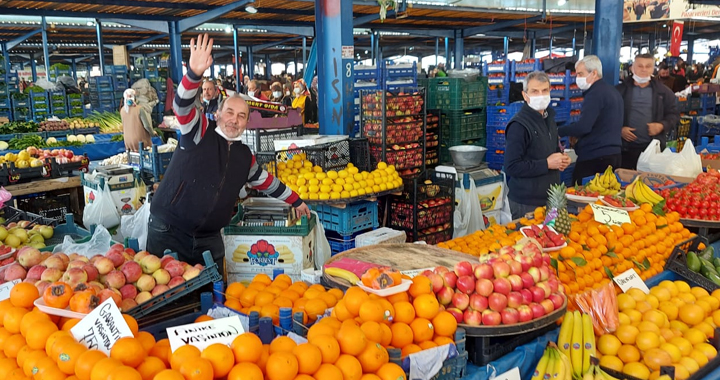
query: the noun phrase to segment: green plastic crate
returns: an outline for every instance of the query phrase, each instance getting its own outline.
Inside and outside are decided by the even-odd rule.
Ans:
[[[462,78],[442,78],[430,83],[431,88],[434,87],[431,93],[434,97],[436,107],[440,109],[449,110],[463,110],[484,107],[486,101],[487,81],[487,77],[481,77],[474,81],[468,81]]]
[[[243,210],[242,206],[238,206],[238,212],[232,219],[229,226],[224,227],[224,235],[259,235],[306,236],[311,232],[317,223],[317,219],[315,215],[312,215],[311,219],[308,221],[306,216],[302,216],[301,223],[294,226],[286,227],[264,226],[259,227],[257,226],[242,226],[238,225],[242,219],[243,215]]]
[[[450,147],[460,145],[470,145],[486,147],[486,137],[483,137],[475,139],[465,140],[452,140],[445,142],[441,143],[439,149],[439,160],[440,164],[446,164],[448,163],[452,164],[452,159],[449,150]]]
[[[441,132],[440,136],[441,142],[448,141],[468,140],[480,138],[486,134],[485,128],[487,118],[485,110],[475,112],[453,111],[443,111],[441,119]]]

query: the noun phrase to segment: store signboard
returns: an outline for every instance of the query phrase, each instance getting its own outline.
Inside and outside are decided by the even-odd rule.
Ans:
[[[650,22],[660,20],[690,19],[695,18],[720,18],[720,7],[711,5],[701,5],[691,4],[686,0],[660,0],[649,2],[641,2],[625,0],[623,10],[623,23]]]
[[[90,349],[97,349],[109,355],[112,347],[116,341],[124,337],[132,337],[133,334],[112,298],[109,298],[86,316],[75,326],[70,331],[73,336],[78,342],[83,344]]]
[[[236,337],[245,332],[244,328],[238,315],[225,318],[173,327],[170,327],[166,329],[172,352],[184,345],[193,345],[202,351],[205,348],[216,343],[224,344],[229,346]]]
[[[4,300],[9,299],[11,289],[17,284],[21,282],[20,278],[12,281],[4,283],[0,286],[0,301]]]

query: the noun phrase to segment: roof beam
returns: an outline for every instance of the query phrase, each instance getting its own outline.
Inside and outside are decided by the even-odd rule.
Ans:
[[[150,30],[165,34],[169,33],[169,28],[167,22],[162,21],[138,20],[130,20],[116,19],[103,19],[102,21],[106,22],[110,22],[127,25],[148,30]]]
[[[290,37],[292,38],[287,38],[279,41],[266,43],[264,44],[252,46],[252,50],[253,52],[257,52],[267,48],[273,47],[287,43],[301,38],[302,37]]]
[[[251,25],[237,24],[232,26],[238,29],[259,29],[266,30],[270,32],[303,36],[314,37],[314,28],[307,26],[271,26]]]
[[[105,19],[109,18],[127,20],[151,20],[169,21],[179,19],[176,17],[141,14],[115,13],[81,12],[70,11],[47,10],[46,12],[51,12],[53,17],[95,18],[100,19]],[[13,15],[36,16],[39,14],[37,9],[4,7],[0,7],[0,14],[5,15]]]
[[[511,27],[523,23],[532,22],[537,21],[543,19],[543,15],[538,15],[532,17],[521,19],[516,19],[498,22],[487,25],[485,25],[463,29],[462,35],[465,37],[470,37],[477,34],[483,34],[492,31],[502,29],[506,27]]]
[[[6,43],[6,47],[9,51],[15,47],[21,43],[34,36],[42,32],[42,29],[39,29],[32,31],[16,38]]]
[[[255,0],[239,0],[223,6],[213,8],[204,13],[177,21],[178,32],[183,32],[196,27],[202,24],[218,18],[228,13],[236,10],[254,1]]]
[[[261,28],[266,29],[266,26],[306,26],[314,28],[315,24],[313,21],[296,21],[284,20],[262,19],[252,19],[247,21],[253,25],[263,27]],[[238,23],[238,19],[221,18],[214,20],[215,23],[219,23],[232,25]]]
[[[128,50],[134,49],[143,45],[150,42],[154,41],[158,39],[164,38],[168,36],[168,34],[160,34],[142,40],[131,43],[126,45]]]
[[[66,4],[70,3],[79,4],[86,4],[110,6],[138,7],[147,8],[163,8],[170,9],[193,10],[207,10],[212,7],[203,2],[183,3],[179,3],[164,1],[146,1],[134,0],[131,2],[124,0],[43,0],[43,2],[50,3],[59,3]]]

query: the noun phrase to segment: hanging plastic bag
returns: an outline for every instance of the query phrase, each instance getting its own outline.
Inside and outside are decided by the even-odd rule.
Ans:
[[[106,183],[101,191],[102,195],[98,197],[91,203],[85,206],[83,214],[83,223],[88,228],[93,225],[102,226],[106,228],[112,228],[118,226],[121,222],[119,213],[115,205],[110,191]]]
[[[483,214],[477,195],[475,182],[471,177],[469,181],[469,190],[465,189],[464,185],[455,189],[456,201],[459,202],[454,213],[454,227],[453,238],[466,236],[476,231],[485,229]],[[461,182],[465,182],[463,178]]]
[[[123,215],[121,219],[121,234],[126,238],[134,238],[138,240],[139,249],[142,251],[146,249],[148,233],[148,226],[150,215],[150,203],[146,201],[136,212],[134,215]]]
[[[84,243],[76,243],[69,235],[64,237],[63,243],[58,245],[53,249],[53,253],[63,252],[67,254],[76,253],[86,257],[90,258],[98,254],[105,254],[109,249],[112,240],[109,231],[101,225],[98,225],[89,241]]]
[[[675,153],[667,149],[661,152],[659,140],[653,140],[640,156],[637,165],[637,169],[641,171],[694,178],[702,172],[702,162],[701,158],[697,153],[691,141],[687,140],[683,148],[679,153]]]
[[[315,211],[311,211],[313,215],[315,215],[317,222],[314,229],[315,239],[314,266],[316,270],[321,270],[326,262],[332,255],[330,245],[326,237],[324,228],[321,222],[319,217]]]
[[[144,203],[146,203],[147,193],[147,187],[142,179],[136,177],[135,179],[134,196],[131,202],[134,210],[138,210],[135,212],[138,212]]]
[[[4,206],[4,203],[12,199],[12,194],[5,189],[4,187],[0,187],[0,208]]]

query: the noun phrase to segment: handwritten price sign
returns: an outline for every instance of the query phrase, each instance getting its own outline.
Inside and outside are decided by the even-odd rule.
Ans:
[[[244,332],[244,328],[238,315],[230,317],[180,326],[172,327],[166,329],[172,352],[184,345],[192,345],[201,350],[215,343],[230,345],[235,338]]]
[[[628,212],[624,210],[593,204],[589,204],[593,210],[594,214],[594,218],[597,222],[602,223],[608,225],[621,225],[625,223],[632,223]]]
[[[133,337],[132,332],[122,316],[114,301],[110,298],[104,302],[85,317],[75,326],[70,331],[73,336],[78,342],[83,344],[90,349],[97,349],[109,355],[111,349],[116,341],[124,337]]]
[[[636,288],[642,290],[644,293],[649,294],[649,289],[645,283],[634,269],[630,269],[613,278],[614,281],[616,282],[623,292],[627,292],[630,288]]]

